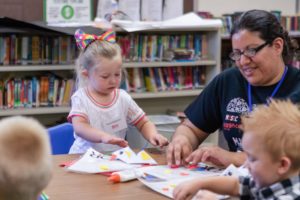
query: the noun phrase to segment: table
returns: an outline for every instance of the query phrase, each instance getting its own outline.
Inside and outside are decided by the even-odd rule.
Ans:
[[[71,161],[79,157],[81,155],[53,155],[54,169],[54,173],[52,179],[49,184],[45,190],[45,192],[50,198],[50,200],[93,200],[97,199],[112,200],[134,200],[138,199],[149,200],[165,200],[169,198],[157,193],[144,185],[137,180],[129,182],[113,184],[108,182],[106,176],[98,174],[84,174],[69,172],[65,170],[61,167],[59,165],[64,162]],[[166,164],[165,155],[153,149],[147,149],[147,152],[160,164]]]

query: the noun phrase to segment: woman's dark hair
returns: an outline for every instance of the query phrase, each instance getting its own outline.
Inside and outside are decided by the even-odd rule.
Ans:
[[[273,40],[279,37],[283,39],[284,43],[282,55],[285,64],[289,64],[292,60],[295,51],[298,47],[296,42],[291,40],[286,30],[284,30],[279,21],[274,14],[263,10],[249,10],[241,15],[234,23],[233,27],[231,31],[231,39],[233,35],[241,30],[247,30],[251,32],[259,32],[260,38],[271,44]]]

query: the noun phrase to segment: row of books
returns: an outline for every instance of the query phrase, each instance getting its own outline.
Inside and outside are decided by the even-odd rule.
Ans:
[[[0,65],[11,65],[44,64],[69,64],[73,63],[78,54],[78,51],[73,37],[69,36],[59,36],[55,37],[43,36],[25,36],[13,34],[6,36],[0,36]]]
[[[205,66],[198,66],[196,67],[187,66],[183,67],[165,67],[143,68],[126,68],[126,78],[124,82],[121,87],[122,88],[129,92],[137,92],[135,93],[144,92],[159,92],[163,91],[186,90],[197,89],[204,85],[206,81],[206,70]]]
[[[73,79],[64,79],[57,77],[53,75],[46,75],[48,76],[33,77],[21,79],[22,78],[14,78],[7,80],[0,80],[0,109],[25,108],[40,107],[63,106],[68,106],[70,103],[70,98],[74,90],[75,86]]]
[[[284,28],[288,31],[300,31],[300,16],[282,16],[281,19],[281,23]]]
[[[194,54],[191,59],[199,59],[208,57],[208,42],[207,35],[198,33],[189,34],[165,35],[134,34],[126,35],[121,35],[117,37],[117,40],[120,45],[122,50],[123,60],[128,61],[135,62],[140,61],[144,62],[149,61],[151,62],[156,61],[161,61],[165,60],[169,61],[169,57],[167,54],[167,50],[180,49],[184,49],[193,50]]]
[[[76,87],[74,79],[64,79],[51,74],[47,75],[37,76],[22,78],[11,78],[7,80],[0,80],[0,108],[3,109],[24,108],[41,107],[66,106],[70,105],[70,99]],[[200,88],[206,84],[206,66],[200,66],[194,67],[188,66],[182,67],[172,67],[126,68],[126,73],[124,81],[120,87],[129,92],[134,92],[138,93],[143,92],[156,92],[182,90],[188,90]]]
[[[290,32],[291,31],[300,31],[300,17],[299,15],[291,16],[282,16],[280,12],[281,11],[271,11],[277,18],[285,29],[286,30]],[[222,19],[223,24],[223,28],[222,32],[226,34],[230,33],[231,30],[233,26],[234,21],[243,13],[241,12],[234,12],[236,13],[228,14],[224,14],[221,19]]]
[[[0,36],[0,65],[17,65],[40,64],[69,64],[74,63],[74,61],[77,57],[79,52],[72,36],[59,36],[55,37],[43,36],[25,36],[13,34],[14,35]],[[193,34],[163,35],[132,34],[128,35],[121,35],[116,38],[122,50],[123,61],[127,61],[136,62],[140,61],[144,62],[163,61],[163,60],[170,61],[170,57],[168,54],[168,50],[181,49],[192,50],[194,53],[190,60],[203,58],[204,59],[208,57],[208,48],[207,35],[198,33]]]

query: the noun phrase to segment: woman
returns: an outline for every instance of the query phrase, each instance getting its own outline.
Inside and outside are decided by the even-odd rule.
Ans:
[[[236,22],[231,32],[231,37],[233,50],[229,57],[235,62],[237,67],[226,70],[217,76],[185,111],[187,118],[177,129],[169,146],[167,152],[167,160],[169,165],[175,164],[179,165],[188,163],[193,164],[200,162],[210,162],[216,165],[223,166],[227,166],[232,163],[239,167],[245,160],[246,155],[242,152],[241,141],[242,133],[239,128],[241,122],[240,115],[251,111],[257,104],[267,104],[269,98],[288,98],[295,102],[300,102],[300,71],[295,68],[287,66],[293,56],[294,48],[289,37],[287,32],[283,29],[276,17],[271,13],[261,10],[251,10],[242,14]],[[229,146],[229,152],[219,147],[198,147],[209,135],[219,129],[221,129]]]

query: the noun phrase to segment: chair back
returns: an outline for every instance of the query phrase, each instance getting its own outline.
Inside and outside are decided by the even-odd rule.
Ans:
[[[47,129],[49,134],[52,152],[53,155],[62,154],[68,154],[69,150],[73,143],[75,139],[74,140],[73,131],[74,131],[73,127],[71,123],[65,123],[51,127]]]

